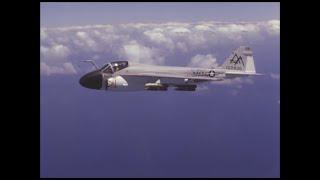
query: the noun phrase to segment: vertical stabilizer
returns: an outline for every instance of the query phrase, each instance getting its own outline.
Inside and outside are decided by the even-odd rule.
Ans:
[[[254,61],[252,53],[252,51],[249,47],[245,46],[240,46],[239,48],[233,51],[233,52],[227,59],[222,66],[222,68],[226,69],[227,74],[228,72],[232,73],[232,72],[236,73],[237,72],[241,72],[247,74],[254,74],[256,73]]]

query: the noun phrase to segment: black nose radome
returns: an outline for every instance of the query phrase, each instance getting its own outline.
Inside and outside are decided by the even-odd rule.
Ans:
[[[82,77],[81,78],[79,82],[82,86],[87,88],[94,89],[101,89],[102,85],[102,75],[100,71],[94,71],[92,72],[91,72],[87,74]]]

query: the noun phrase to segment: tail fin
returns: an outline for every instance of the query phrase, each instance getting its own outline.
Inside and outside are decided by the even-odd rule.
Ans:
[[[240,46],[238,49],[234,50],[232,54],[227,59],[222,66],[222,68],[226,69],[226,73],[237,73],[252,74],[256,74],[256,72],[253,58],[252,51],[249,47],[245,46]]]

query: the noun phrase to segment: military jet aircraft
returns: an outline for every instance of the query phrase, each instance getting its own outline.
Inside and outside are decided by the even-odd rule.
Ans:
[[[241,46],[234,51],[221,66],[214,68],[199,68],[187,67],[165,66],[159,66],[133,63],[126,61],[116,61],[105,64],[102,68],[98,68],[94,61],[90,60],[86,60],[85,62],[89,62],[93,64],[96,70],[88,73],[81,77],[79,83],[84,87],[92,89],[112,91],[135,91],[144,90],[163,91],[167,91],[169,87],[173,87],[176,91],[195,91],[198,83],[201,83],[211,81],[222,81],[226,79],[254,75],[261,75],[256,73],[252,51],[249,47]]]

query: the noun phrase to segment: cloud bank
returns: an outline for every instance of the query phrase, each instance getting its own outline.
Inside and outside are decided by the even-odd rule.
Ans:
[[[212,57],[214,56],[210,54],[204,55],[199,54],[191,58],[191,60],[189,64],[187,65],[190,67],[195,67],[210,68],[214,68],[218,66],[218,65],[217,61],[215,57]]]
[[[218,53],[215,49],[245,44],[252,42],[261,41],[269,37],[279,36],[280,28],[280,20],[272,20],[260,22],[239,22],[235,23],[227,22],[218,22],[212,21],[189,23],[172,22],[155,24],[156,23],[134,23],[114,25],[99,25],[77,26],[53,28],[40,28],[40,35],[41,41],[40,54],[41,60],[40,67],[42,75],[65,74],[75,74],[82,71],[86,71],[85,66],[78,67],[80,60],[93,59],[101,65],[109,61],[118,60],[126,60],[134,62],[150,64],[169,65],[175,64],[183,66],[212,67],[219,65],[214,54]]]

